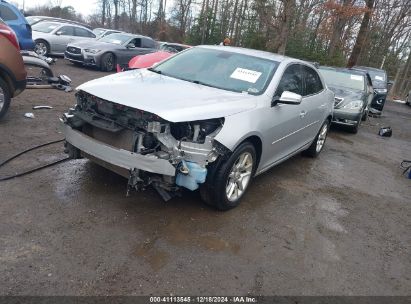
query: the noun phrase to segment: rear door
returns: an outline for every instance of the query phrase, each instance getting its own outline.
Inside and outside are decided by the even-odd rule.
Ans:
[[[302,146],[312,141],[318,132],[325,119],[327,109],[328,109],[327,95],[324,88],[325,88],[317,72],[314,68],[304,65],[303,66],[304,83],[303,98],[301,105],[302,110],[300,114],[301,121],[301,132],[299,132],[300,140]]]

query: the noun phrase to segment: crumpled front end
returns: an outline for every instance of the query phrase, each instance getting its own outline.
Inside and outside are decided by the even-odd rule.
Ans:
[[[223,126],[224,118],[211,119],[199,121],[173,123],[165,120],[155,114],[104,100],[80,90],[77,94],[77,105],[62,116],[64,134],[66,138],[66,152],[73,158],[86,157],[99,164],[128,178],[128,188],[143,189],[149,185],[153,185],[166,200],[170,198],[170,192],[178,191],[182,187],[194,190],[198,188],[201,183],[205,182],[208,164],[213,162],[220,156],[230,151],[214,139]]]

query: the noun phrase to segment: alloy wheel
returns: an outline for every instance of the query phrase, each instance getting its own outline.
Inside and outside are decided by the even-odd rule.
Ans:
[[[250,152],[243,152],[238,158],[235,162],[228,176],[226,187],[226,196],[228,200],[232,202],[238,200],[242,196],[250,182],[253,168],[253,158]]]
[[[45,43],[41,42],[37,42],[35,46],[35,51],[38,55],[45,56],[47,53],[47,45]]]
[[[324,124],[318,136],[316,148],[316,152],[319,153],[322,149],[324,145],[326,138],[328,130],[328,124]]]
[[[106,66],[108,71],[112,71],[113,69],[113,55],[110,54],[107,58],[106,61]]]

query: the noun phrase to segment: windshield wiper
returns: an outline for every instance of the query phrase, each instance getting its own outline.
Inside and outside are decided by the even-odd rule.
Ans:
[[[154,69],[155,68],[147,68],[147,70],[148,70],[155,73],[160,74],[162,74],[162,71]]]
[[[194,82],[193,83],[202,85],[215,88],[219,88],[210,84],[208,84],[198,80],[189,80],[190,82]]]

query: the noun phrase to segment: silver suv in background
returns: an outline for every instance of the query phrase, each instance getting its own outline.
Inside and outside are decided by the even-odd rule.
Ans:
[[[242,48],[211,46],[200,46],[181,52],[151,68],[123,72],[90,81],[78,87],[77,105],[62,117],[63,127],[66,140],[66,152],[73,158],[84,156],[128,178],[128,187],[139,189],[152,185],[166,200],[183,187],[193,191],[199,188],[203,201],[221,210],[226,210],[237,206],[248,188],[253,177],[302,151],[311,156],[317,156],[323,148],[332,117],[334,97],[315,67],[307,62],[270,53]]]
[[[33,39],[35,43],[35,52],[40,55],[44,56],[51,55],[64,55],[68,43],[84,40],[90,40],[96,38],[96,35],[86,27],[74,24],[50,21],[43,21],[32,25],[33,35]]]

